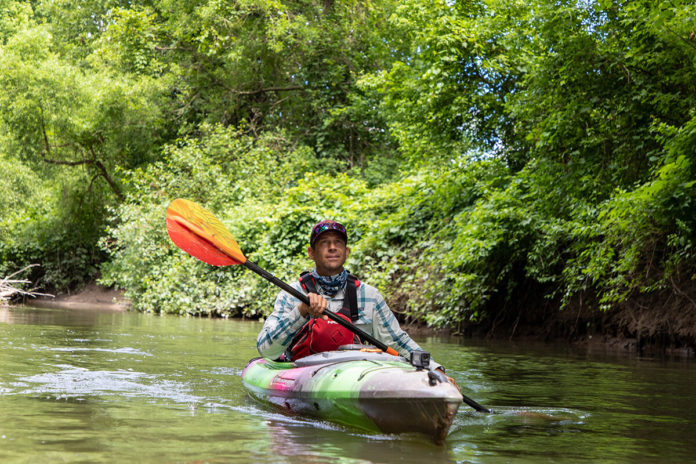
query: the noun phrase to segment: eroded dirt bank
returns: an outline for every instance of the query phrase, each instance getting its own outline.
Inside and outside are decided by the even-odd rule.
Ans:
[[[126,311],[129,307],[129,303],[123,295],[123,291],[102,287],[95,283],[91,283],[80,290],[71,294],[62,294],[52,298],[41,297],[36,299],[28,298],[24,301],[25,304],[38,307],[83,310]]]
[[[525,305],[525,309],[508,311],[504,316],[483,326],[465,330],[469,335],[520,340],[527,338],[542,341],[564,341],[576,345],[648,354],[666,354],[692,357],[696,356],[696,300],[689,295],[696,295],[696,282],[685,285],[677,290],[669,289],[649,295],[641,295],[631,298],[616,308],[605,311],[598,311],[596,302],[579,298],[571,303],[565,310],[559,311],[558,304],[548,303],[543,307]]]

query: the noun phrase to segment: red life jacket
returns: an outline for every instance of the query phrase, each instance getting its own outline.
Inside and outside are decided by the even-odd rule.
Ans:
[[[309,355],[327,351],[332,351],[343,345],[361,343],[358,336],[334,321],[320,318],[313,318],[304,325],[293,339],[282,357],[284,361],[296,360]],[[358,320],[357,292],[360,282],[356,277],[348,273],[344,301],[344,307],[336,314],[348,321],[354,322]],[[311,273],[305,272],[300,277],[301,285],[306,293],[318,293],[317,285]]]

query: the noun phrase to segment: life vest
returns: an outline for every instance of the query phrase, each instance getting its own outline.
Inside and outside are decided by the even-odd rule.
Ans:
[[[313,318],[304,325],[293,339],[282,357],[284,361],[296,360],[309,355],[321,352],[335,350],[342,345],[357,344],[361,343],[358,336],[334,321],[321,318]],[[358,319],[357,292],[360,282],[355,276],[348,274],[346,285],[343,307],[336,314],[346,320],[355,323]],[[305,293],[319,293],[317,284],[311,273],[303,272],[300,277],[300,282]]]

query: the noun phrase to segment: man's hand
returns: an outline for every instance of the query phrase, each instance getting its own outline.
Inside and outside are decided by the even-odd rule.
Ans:
[[[298,307],[300,314],[304,317],[310,316],[315,317],[322,317],[325,321],[329,317],[323,314],[327,306],[327,302],[324,297],[315,293],[309,293],[308,295],[310,302],[309,306],[304,303],[300,303]]]
[[[440,367],[439,367],[435,369],[438,370],[439,370],[444,373],[450,383],[454,385],[460,392],[461,394],[461,390],[459,386],[456,382],[452,377],[446,375],[444,368]]]

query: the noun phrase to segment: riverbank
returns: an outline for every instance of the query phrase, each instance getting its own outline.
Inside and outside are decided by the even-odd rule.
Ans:
[[[111,288],[103,287],[95,283],[90,283],[79,291],[68,294],[62,294],[52,298],[48,297],[28,298],[23,303],[32,306],[47,308],[86,310],[117,311],[127,311],[131,303],[124,296],[122,291]]]
[[[690,295],[696,295],[696,282],[688,282],[680,289],[666,289],[650,294],[633,296],[614,308],[604,311],[596,309],[598,304],[590,298],[579,298],[572,302],[563,310],[559,310],[558,304],[549,302],[545,305],[526,304],[509,312],[498,320],[478,325],[473,325],[463,331],[466,335],[509,340],[532,340],[546,342],[564,342],[593,350],[635,353],[659,356],[663,355],[685,357],[696,357],[696,300]]]
[[[680,298],[671,293],[667,295],[655,295],[649,299],[635,299],[617,309],[601,312],[590,309],[590,305],[575,303],[562,312],[551,305],[534,310],[520,311],[515,319],[497,321],[493,324],[473,325],[463,331],[462,337],[467,337],[539,342],[563,342],[593,350],[688,357],[696,357],[696,304],[686,293]],[[78,291],[49,298],[26,299],[25,304],[38,307],[81,310],[128,311],[130,304],[121,291],[91,283]],[[454,333],[449,329],[433,329],[416,322],[401,322],[405,330],[413,335],[449,335]]]

